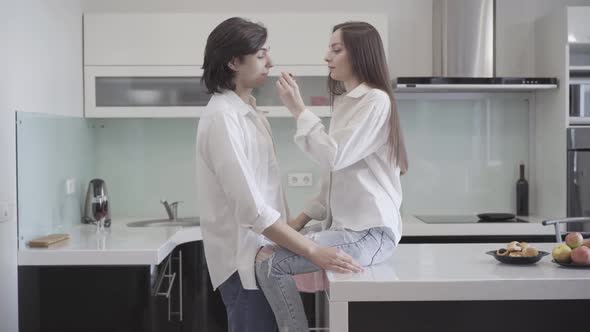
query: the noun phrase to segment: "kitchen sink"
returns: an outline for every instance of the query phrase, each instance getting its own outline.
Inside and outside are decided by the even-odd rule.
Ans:
[[[164,219],[148,220],[139,221],[127,223],[127,227],[181,227],[200,226],[200,217],[190,217],[188,218],[179,218],[175,220]]]

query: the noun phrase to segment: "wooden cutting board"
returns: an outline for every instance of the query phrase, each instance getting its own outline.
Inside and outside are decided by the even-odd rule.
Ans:
[[[66,240],[70,238],[69,234],[52,234],[41,237],[28,241],[28,246],[33,247],[48,247],[53,244]]]

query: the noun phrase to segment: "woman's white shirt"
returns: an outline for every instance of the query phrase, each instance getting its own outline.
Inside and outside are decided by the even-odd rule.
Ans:
[[[376,227],[389,227],[394,235],[396,244],[402,237],[402,220],[399,212],[402,200],[402,191],[400,177],[400,170],[391,156],[391,144],[389,143],[391,104],[389,97],[384,91],[372,88],[363,83],[346,94],[336,98],[328,134],[319,117],[308,110],[303,111],[298,118],[295,139],[296,144],[321,166],[320,194],[307,204],[304,213],[315,220],[327,220],[331,229],[343,229],[360,230]]]

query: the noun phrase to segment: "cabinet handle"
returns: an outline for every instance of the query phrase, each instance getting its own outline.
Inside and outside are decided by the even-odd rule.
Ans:
[[[179,311],[175,312],[170,312],[170,314],[178,315],[179,317],[179,321],[182,322],[183,320],[183,286],[182,265],[182,251],[178,249],[178,256],[171,259],[179,261],[178,262],[178,267],[179,279],[178,277],[179,285]],[[170,309],[170,303],[169,305],[169,311]]]
[[[168,308],[168,321],[171,320],[172,315],[178,315],[181,323],[183,320],[183,288],[182,265],[182,251],[178,250],[178,255],[174,258],[172,253],[166,260],[163,267],[157,277],[155,285],[152,291],[152,296],[163,296],[167,298]],[[179,311],[172,311],[171,294],[174,284],[178,279],[178,284],[179,286],[178,303]],[[165,291],[161,291],[162,285],[164,278],[168,279],[168,289]],[[178,263],[178,272],[173,272],[172,260],[179,262]]]
[[[167,291],[165,292],[160,292],[155,295],[161,296],[165,296],[167,298],[169,298],[171,293],[172,287],[173,287],[176,275],[176,273],[172,273],[174,274],[168,274],[164,276],[168,278],[169,278],[169,286]]]
[[[169,298],[175,278],[176,278],[176,273],[172,273],[171,268],[171,257],[168,257],[163,268],[160,272],[157,277],[156,283],[152,291],[152,296],[164,296],[167,298]],[[161,288],[164,278],[168,278],[168,290],[165,292],[161,292]]]

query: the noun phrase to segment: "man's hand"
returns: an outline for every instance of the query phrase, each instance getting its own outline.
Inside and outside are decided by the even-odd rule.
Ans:
[[[317,246],[312,249],[308,258],[311,261],[316,265],[323,269],[341,273],[346,273],[359,272],[363,271],[362,267],[357,264],[353,259],[353,258],[344,252],[337,248]]]

